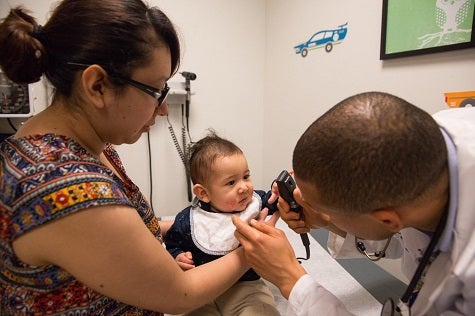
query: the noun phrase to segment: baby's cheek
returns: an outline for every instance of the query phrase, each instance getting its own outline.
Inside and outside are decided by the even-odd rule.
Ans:
[[[239,205],[234,201],[228,201],[227,204],[227,209],[230,210],[236,210],[236,207]]]

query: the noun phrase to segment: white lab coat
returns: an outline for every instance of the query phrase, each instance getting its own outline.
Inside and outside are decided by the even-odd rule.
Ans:
[[[458,181],[459,190],[458,201],[458,211],[456,216],[451,247],[450,251],[441,253],[431,265],[425,278],[424,284],[411,310],[412,316],[425,315],[475,315],[475,108],[457,108],[442,111],[433,115],[437,122],[446,130],[453,140],[457,149],[459,174]],[[307,275],[297,282],[290,295],[287,315],[314,315],[319,312],[326,315],[350,315],[336,297],[330,293]],[[420,257],[420,252],[426,248],[430,240],[428,236],[414,229],[409,228],[403,230],[395,236],[397,242],[392,241],[386,255],[393,258],[402,256],[402,270],[410,279],[415,271],[417,264],[416,258]],[[333,256],[339,258],[361,256],[354,246],[354,236],[349,235],[344,239],[334,234],[330,233],[328,244],[329,249]],[[385,242],[364,242],[368,252],[381,250]],[[402,251],[404,246],[409,251]],[[405,240],[410,240],[406,245]]]

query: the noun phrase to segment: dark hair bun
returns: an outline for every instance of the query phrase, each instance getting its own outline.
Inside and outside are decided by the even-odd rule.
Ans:
[[[47,57],[45,49],[41,42],[41,28],[25,9],[18,7],[11,10],[9,14],[0,25],[0,61],[0,65],[4,73],[13,81],[17,83],[31,83],[39,81],[45,69]]]

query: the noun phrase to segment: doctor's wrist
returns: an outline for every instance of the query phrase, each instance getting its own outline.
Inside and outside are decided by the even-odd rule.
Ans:
[[[296,265],[291,268],[293,269],[288,269],[281,279],[280,280],[276,285],[279,289],[282,295],[285,299],[288,299],[293,288],[300,278],[307,274],[306,270],[296,261],[297,263]]]

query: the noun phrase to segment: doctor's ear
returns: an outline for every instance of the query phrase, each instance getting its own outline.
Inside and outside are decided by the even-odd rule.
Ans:
[[[392,209],[379,209],[381,210],[376,210],[372,212],[372,215],[384,225],[386,226],[388,230],[395,233],[399,232],[404,226],[401,218],[397,211]]]
[[[207,190],[203,185],[199,184],[195,184],[193,187],[193,192],[198,199],[204,202],[209,203],[210,201],[209,195]]]

